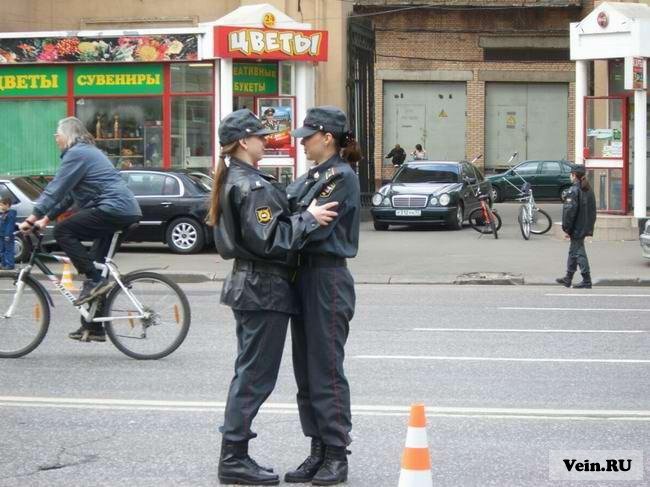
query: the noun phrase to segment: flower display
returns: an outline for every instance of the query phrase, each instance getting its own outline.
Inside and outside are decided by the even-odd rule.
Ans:
[[[195,34],[175,34],[170,35],[126,36],[93,39],[74,37],[54,38],[0,39],[0,64],[13,63],[50,63],[73,62],[115,62],[193,60],[198,59],[198,40]]]

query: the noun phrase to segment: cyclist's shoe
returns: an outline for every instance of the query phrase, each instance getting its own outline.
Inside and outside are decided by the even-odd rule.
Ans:
[[[82,326],[78,329],[67,336],[71,339],[80,341],[85,342],[89,342],[93,341],[98,342],[106,342],[106,334],[103,327],[90,327]]]
[[[113,285],[107,278],[103,278],[99,281],[95,281],[88,279],[83,282],[82,289],[78,298],[75,300],[74,305],[77,306],[84,304],[109,291]]]

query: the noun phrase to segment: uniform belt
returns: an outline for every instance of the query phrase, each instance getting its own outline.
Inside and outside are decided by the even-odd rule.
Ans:
[[[292,273],[288,267],[276,264],[258,261],[252,261],[237,259],[235,259],[233,266],[233,271],[248,271],[276,275],[290,281]]]
[[[341,257],[324,255],[319,255],[301,254],[300,259],[300,265],[304,267],[347,267],[347,263],[345,258]]]

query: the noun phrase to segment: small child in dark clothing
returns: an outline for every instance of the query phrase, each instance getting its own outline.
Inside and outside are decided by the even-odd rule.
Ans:
[[[11,208],[12,200],[8,197],[1,197],[0,202],[0,269],[5,270],[9,270],[14,269],[15,265],[14,252],[15,239],[14,232],[16,231],[15,227],[16,217],[16,211]]]

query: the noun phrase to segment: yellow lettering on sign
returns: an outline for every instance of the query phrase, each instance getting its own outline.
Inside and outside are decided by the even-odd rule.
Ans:
[[[160,83],[160,75],[158,74],[152,75],[147,73],[146,78],[146,84],[149,85],[159,85]]]
[[[138,84],[137,76],[134,74],[129,74],[131,75],[127,75],[127,80],[126,84],[128,85],[133,84]]]
[[[15,76],[7,76],[5,79],[5,88],[8,89],[15,89],[16,87],[16,80]]]
[[[107,74],[105,78],[106,80],[106,84],[109,85],[114,85],[115,83],[115,75],[111,74]]]
[[[76,81],[77,85],[81,86],[85,86],[87,84],[85,75],[78,75],[76,79]]]
[[[17,76],[17,88],[20,89],[26,89],[27,87],[26,78],[24,75],[21,75]]]

